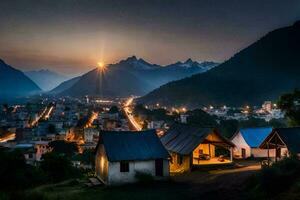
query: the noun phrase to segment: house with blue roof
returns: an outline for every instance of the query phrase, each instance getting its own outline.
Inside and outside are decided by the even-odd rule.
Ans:
[[[99,141],[96,148],[95,169],[96,175],[104,184],[111,185],[117,185],[134,182],[138,181],[138,176],[141,174],[146,174],[151,176],[156,179],[161,179],[169,176],[169,159],[170,155],[161,142],[157,135],[155,130],[148,130],[144,131],[101,131],[99,137]]]
[[[233,151],[233,154],[235,158],[242,158],[244,159],[250,157],[261,158],[268,157],[268,151],[265,149],[261,149],[260,146],[265,139],[270,135],[272,131],[272,127],[260,127],[256,128],[245,128],[241,129],[235,133],[231,139],[231,142],[235,144],[235,147]],[[275,155],[275,150],[273,149],[269,151],[269,155]]]

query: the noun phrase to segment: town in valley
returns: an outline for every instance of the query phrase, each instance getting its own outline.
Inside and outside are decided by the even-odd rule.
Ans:
[[[98,199],[115,200],[165,199],[250,200],[300,200],[300,78],[300,1],[261,0],[241,1],[172,0],[138,0],[42,1],[2,0],[0,6],[0,200],[82,200]]]

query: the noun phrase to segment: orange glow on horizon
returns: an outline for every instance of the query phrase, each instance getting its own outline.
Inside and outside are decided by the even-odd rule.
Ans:
[[[100,62],[97,63],[97,64],[99,68],[103,68],[104,67],[104,63],[100,61]]]
[[[106,70],[106,66],[105,66],[104,62],[103,62],[99,61],[101,62],[97,62],[97,64],[99,71],[105,71]]]

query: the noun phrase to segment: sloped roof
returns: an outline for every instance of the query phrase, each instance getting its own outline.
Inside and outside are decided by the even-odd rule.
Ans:
[[[162,158],[167,159],[169,155],[167,151],[164,147],[157,135],[155,130],[148,130],[146,131],[101,131],[100,136],[99,143],[103,144],[109,161],[114,162],[114,161],[137,160],[150,160]]]
[[[278,128],[274,129],[275,133],[276,131],[280,137],[286,145],[289,151],[293,153],[300,153],[300,127],[294,127],[292,128]]]
[[[251,148],[255,148],[260,146],[260,145],[268,136],[272,131],[272,128],[270,127],[263,127],[259,128],[248,128],[240,129],[240,132],[243,137],[245,141]]]
[[[234,146],[231,142],[226,139],[219,134],[212,128],[204,128],[192,126],[184,124],[173,124],[172,126],[167,132],[161,139],[161,140],[165,147],[168,151],[175,152],[184,155],[188,155],[200,144],[204,141],[209,134],[213,132],[217,133],[222,140],[227,144],[231,146]]]

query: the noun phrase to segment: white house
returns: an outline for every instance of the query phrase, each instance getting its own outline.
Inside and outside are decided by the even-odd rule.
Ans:
[[[147,126],[148,129],[157,129],[162,128],[165,122],[161,120],[159,121],[150,121]]]
[[[51,152],[51,148],[48,146],[49,142],[50,141],[34,141],[34,147],[36,152],[35,155],[35,160],[37,161],[41,161],[42,154],[43,155],[47,153]]]
[[[84,128],[84,138],[85,142],[90,143],[88,142],[93,142],[94,136],[98,137],[99,135],[99,130],[94,128]]]
[[[241,129],[235,133],[231,139],[231,142],[235,144],[236,147],[234,148],[233,153],[234,157],[237,158],[244,158],[244,159],[252,156],[257,158],[260,157],[268,157],[268,151],[265,149],[258,148],[261,144],[268,136],[272,131],[272,128],[268,127],[262,127],[258,128],[247,128]],[[275,150],[270,150],[269,153],[270,157],[275,155]]]
[[[104,183],[108,185],[117,185],[126,183],[130,183],[138,181],[138,174],[146,174],[158,179],[164,178],[169,176],[169,155],[168,153],[157,136],[155,130],[149,130],[147,131],[134,132],[126,131],[108,131],[100,132],[99,142],[96,148],[96,153],[95,166],[96,176]]]

